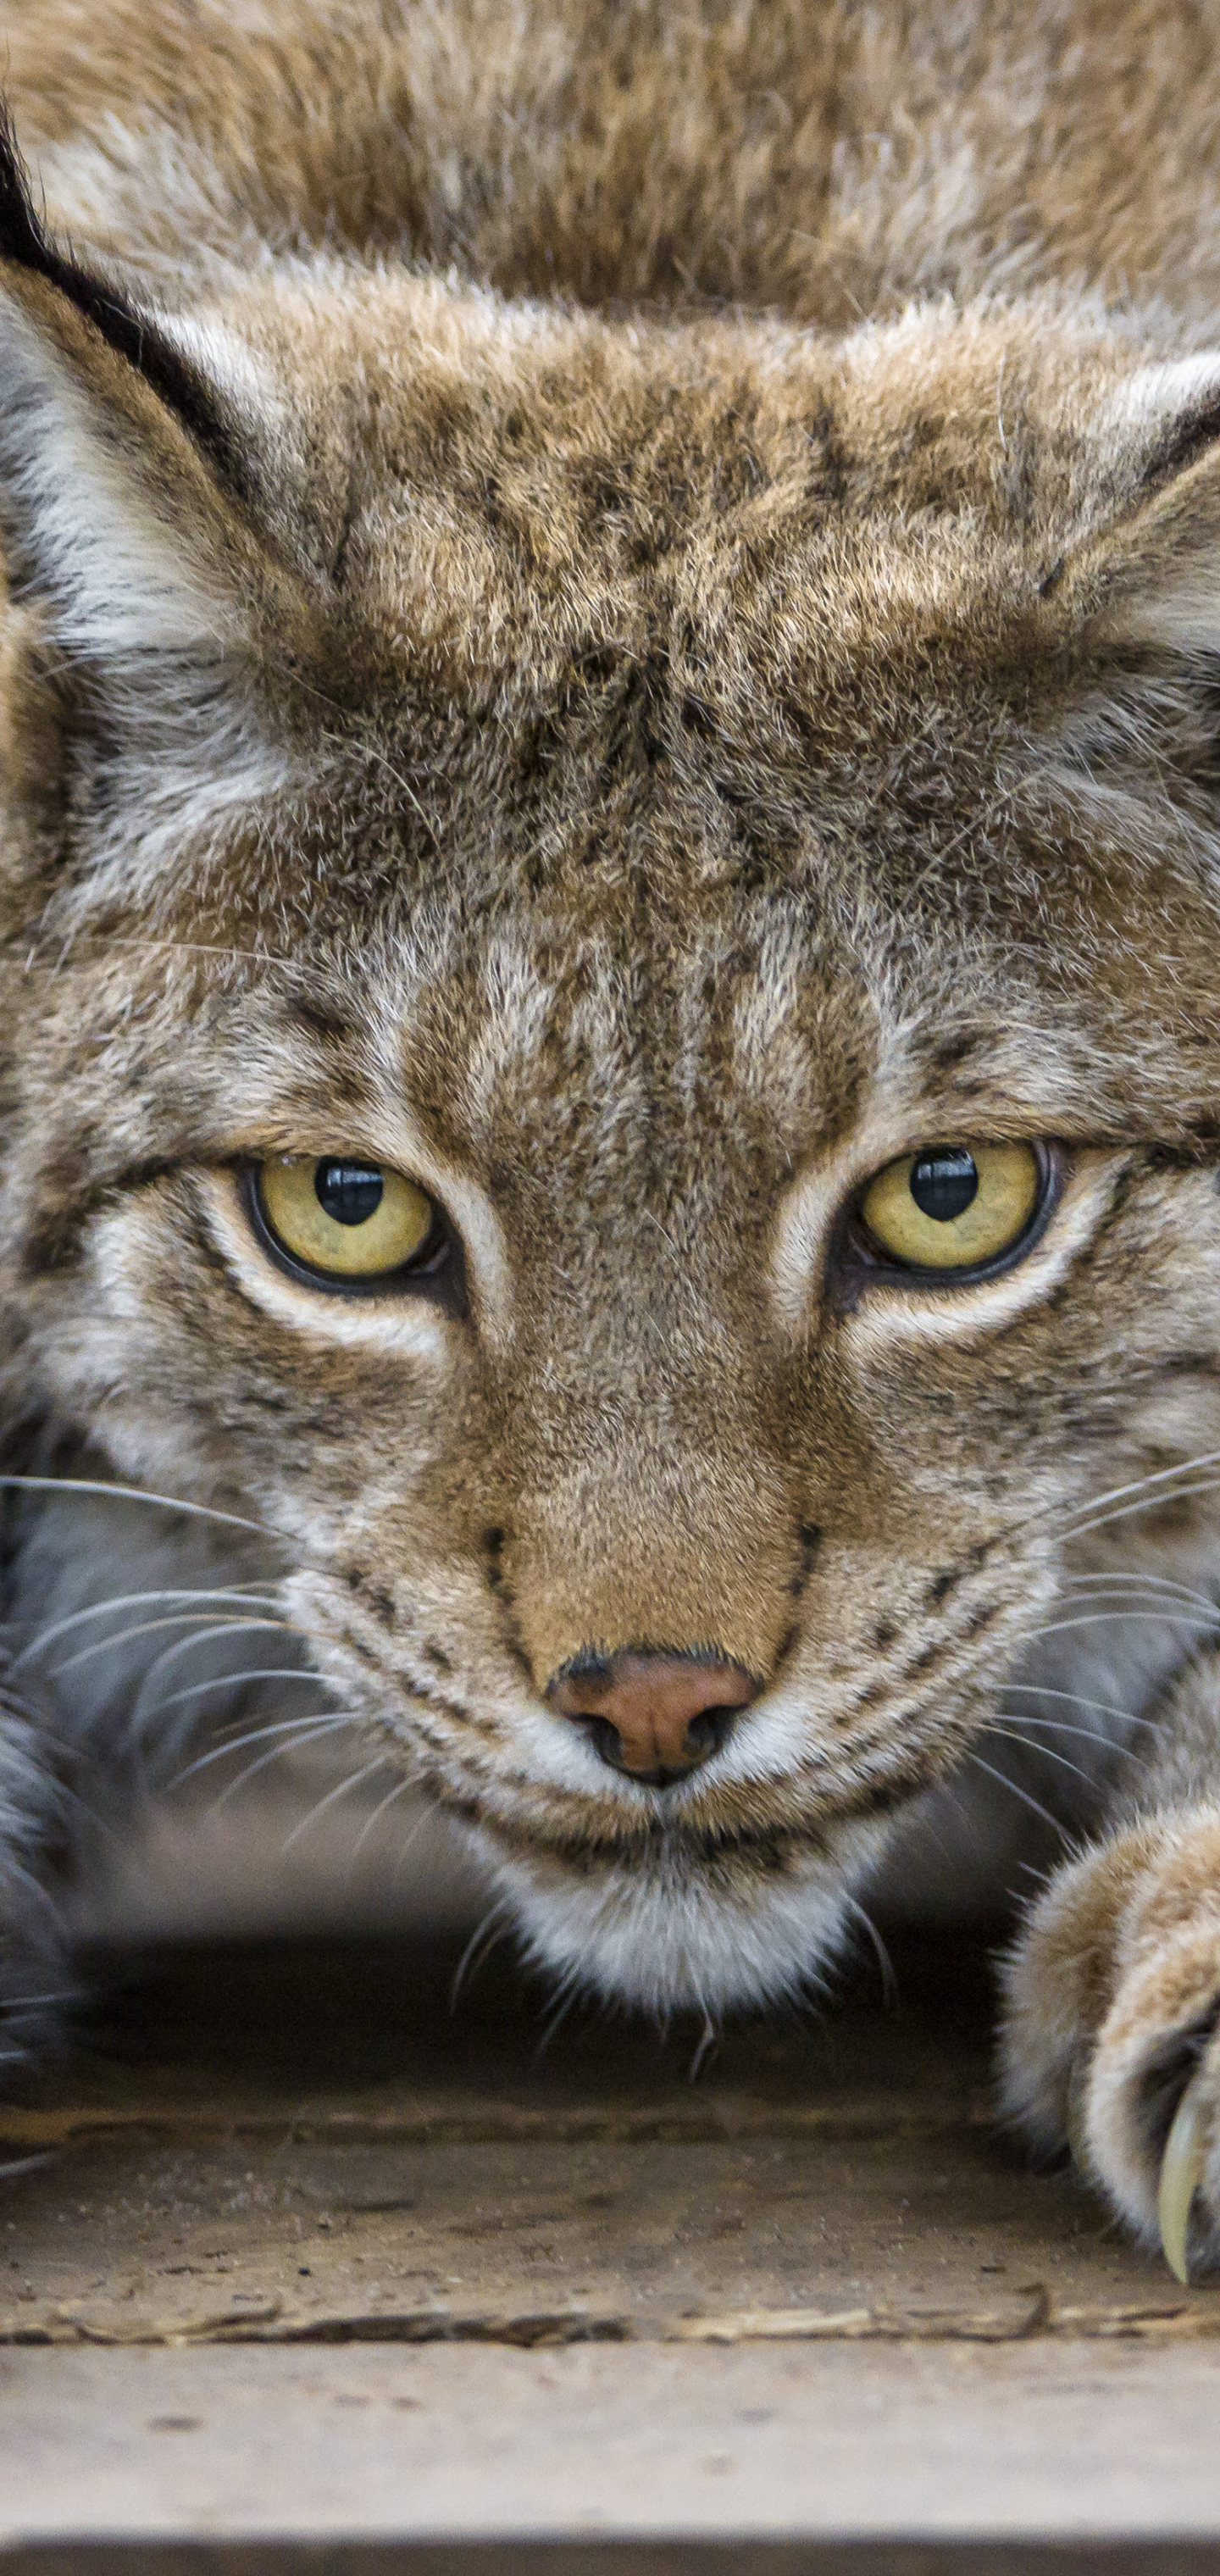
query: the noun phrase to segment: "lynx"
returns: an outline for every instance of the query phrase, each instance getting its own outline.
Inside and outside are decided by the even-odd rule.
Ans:
[[[146,0],[10,0],[0,16],[10,116],[0,176],[0,490],[3,494],[2,1173],[7,1658],[0,1726],[0,1902],[11,2053],[33,2044],[64,1976],[56,1912],[99,1807],[115,1820],[209,1728],[238,1726],[251,1671],[313,1676],[266,1728],[334,1726],[453,1819],[553,1976],[653,2009],[753,2005],[816,1981],[887,1892],[1021,1904],[999,2041],[1006,2112],[1043,2148],[1066,2140],[1127,2224],[1182,2273],[1220,2249],[1220,11],[1175,0],[864,7],[794,0]]]

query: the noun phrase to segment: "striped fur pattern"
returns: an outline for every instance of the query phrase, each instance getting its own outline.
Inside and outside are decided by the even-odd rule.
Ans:
[[[1158,2155],[1185,2080],[1213,2085],[1220,1793],[1220,1078],[1216,1042],[1220,585],[1220,15],[1183,5],[813,7],[808,0],[445,0],[11,0],[0,19],[16,144],[0,176],[0,477],[7,587],[0,637],[0,1267],[9,1473],[8,1583],[9,1658],[0,1715],[0,1903],[14,2039],[57,1985],[54,1896],[82,1857],[79,1801],[115,1815],[182,1760],[198,1710],[238,1725],[250,1669],[304,1665],[368,1762],[410,1779],[474,1842],[527,1944],[561,1982],[708,2014],[815,1984],[873,1902],[996,1905],[1053,1871],[1014,1952],[1003,2050],[1008,2106],[1044,2142],[1075,2128],[1093,2171],[1137,2231],[1154,2230]],[[446,1210],[462,1273],[452,1295],[326,1296],[266,1257],[239,1178],[251,1160],[345,1151],[406,1172]],[[1054,1164],[1054,1206],[1022,1259],[959,1286],[853,1268],[847,1211],[875,1171],[943,1137],[1038,1142]],[[642,1646],[727,1658],[758,1693],[717,1757],[664,1793],[609,1770],[545,1695],[579,1656]]]

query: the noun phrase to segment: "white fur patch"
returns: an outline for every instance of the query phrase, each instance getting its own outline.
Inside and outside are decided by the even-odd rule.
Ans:
[[[1122,429],[1136,428],[1156,436],[1179,418],[1220,397],[1220,351],[1204,351],[1175,361],[1147,365],[1136,370],[1118,389],[1107,409],[1107,421]]]
[[[659,2016],[688,2007],[709,2014],[809,1991],[843,1947],[852,1916],[851,1886],[880,1846],[885,1827],[851,1827],[838,1860],[817,1862],[747,1900],[735,1900],[695,1877],[677,1853],[615,1871],[596,1884],[577,1877],[562,1885],[552,1872],[543,1881],[517,1860],[496,1860],[496,1875],[524,1932],[527,1954],[578,1991],[614,1997]]]
[[[124,858],[145,873],[284,790],[293,780],[295,763],[268,737],[255,704],[242,609],[218,567],[158,510],[102,412],[16,302],[0,294],[0,467],[48,599],[50,641],[67,660],[88,663],[102,678],[120,741],[111,823],[97,852],[102,862]]]

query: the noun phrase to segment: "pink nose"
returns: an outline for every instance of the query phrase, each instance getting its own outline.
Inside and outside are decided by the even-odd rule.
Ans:
[[[586,1729],[603,1760],[648,1785],[663,1787],[687,1775],[724,1746],[738,1712],[755,1697],[757,1685],[741,1669],[724,1662],[648,1650],[625,1649],[608,1659],[590,1657],[573,1664],[551,1686],[547,1694],[552,1707]]]

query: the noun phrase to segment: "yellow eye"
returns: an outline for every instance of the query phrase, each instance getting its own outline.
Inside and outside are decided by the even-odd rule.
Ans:
[[[400,1174],[355,1157],[339,1156],[323,1158],[288,1157],[271,1159],[260,1166],[253,1182],[258,1210],[275,1245],[300,1264],[328,1279],[344,1282],[372,1281],[406,1267],[427,1245],[436,1225],[435,1205],[417,1185]]]
[[[896,1262],[914,1268],[947,1272],[979,1268],[996,1260],[1017,1243],[1029,1227],[1042,1197],[1043,1163],[1030,1144],[935,1144],[889,1164],[869,1185],[860,1204],[861,1217],[876,1245]]]

